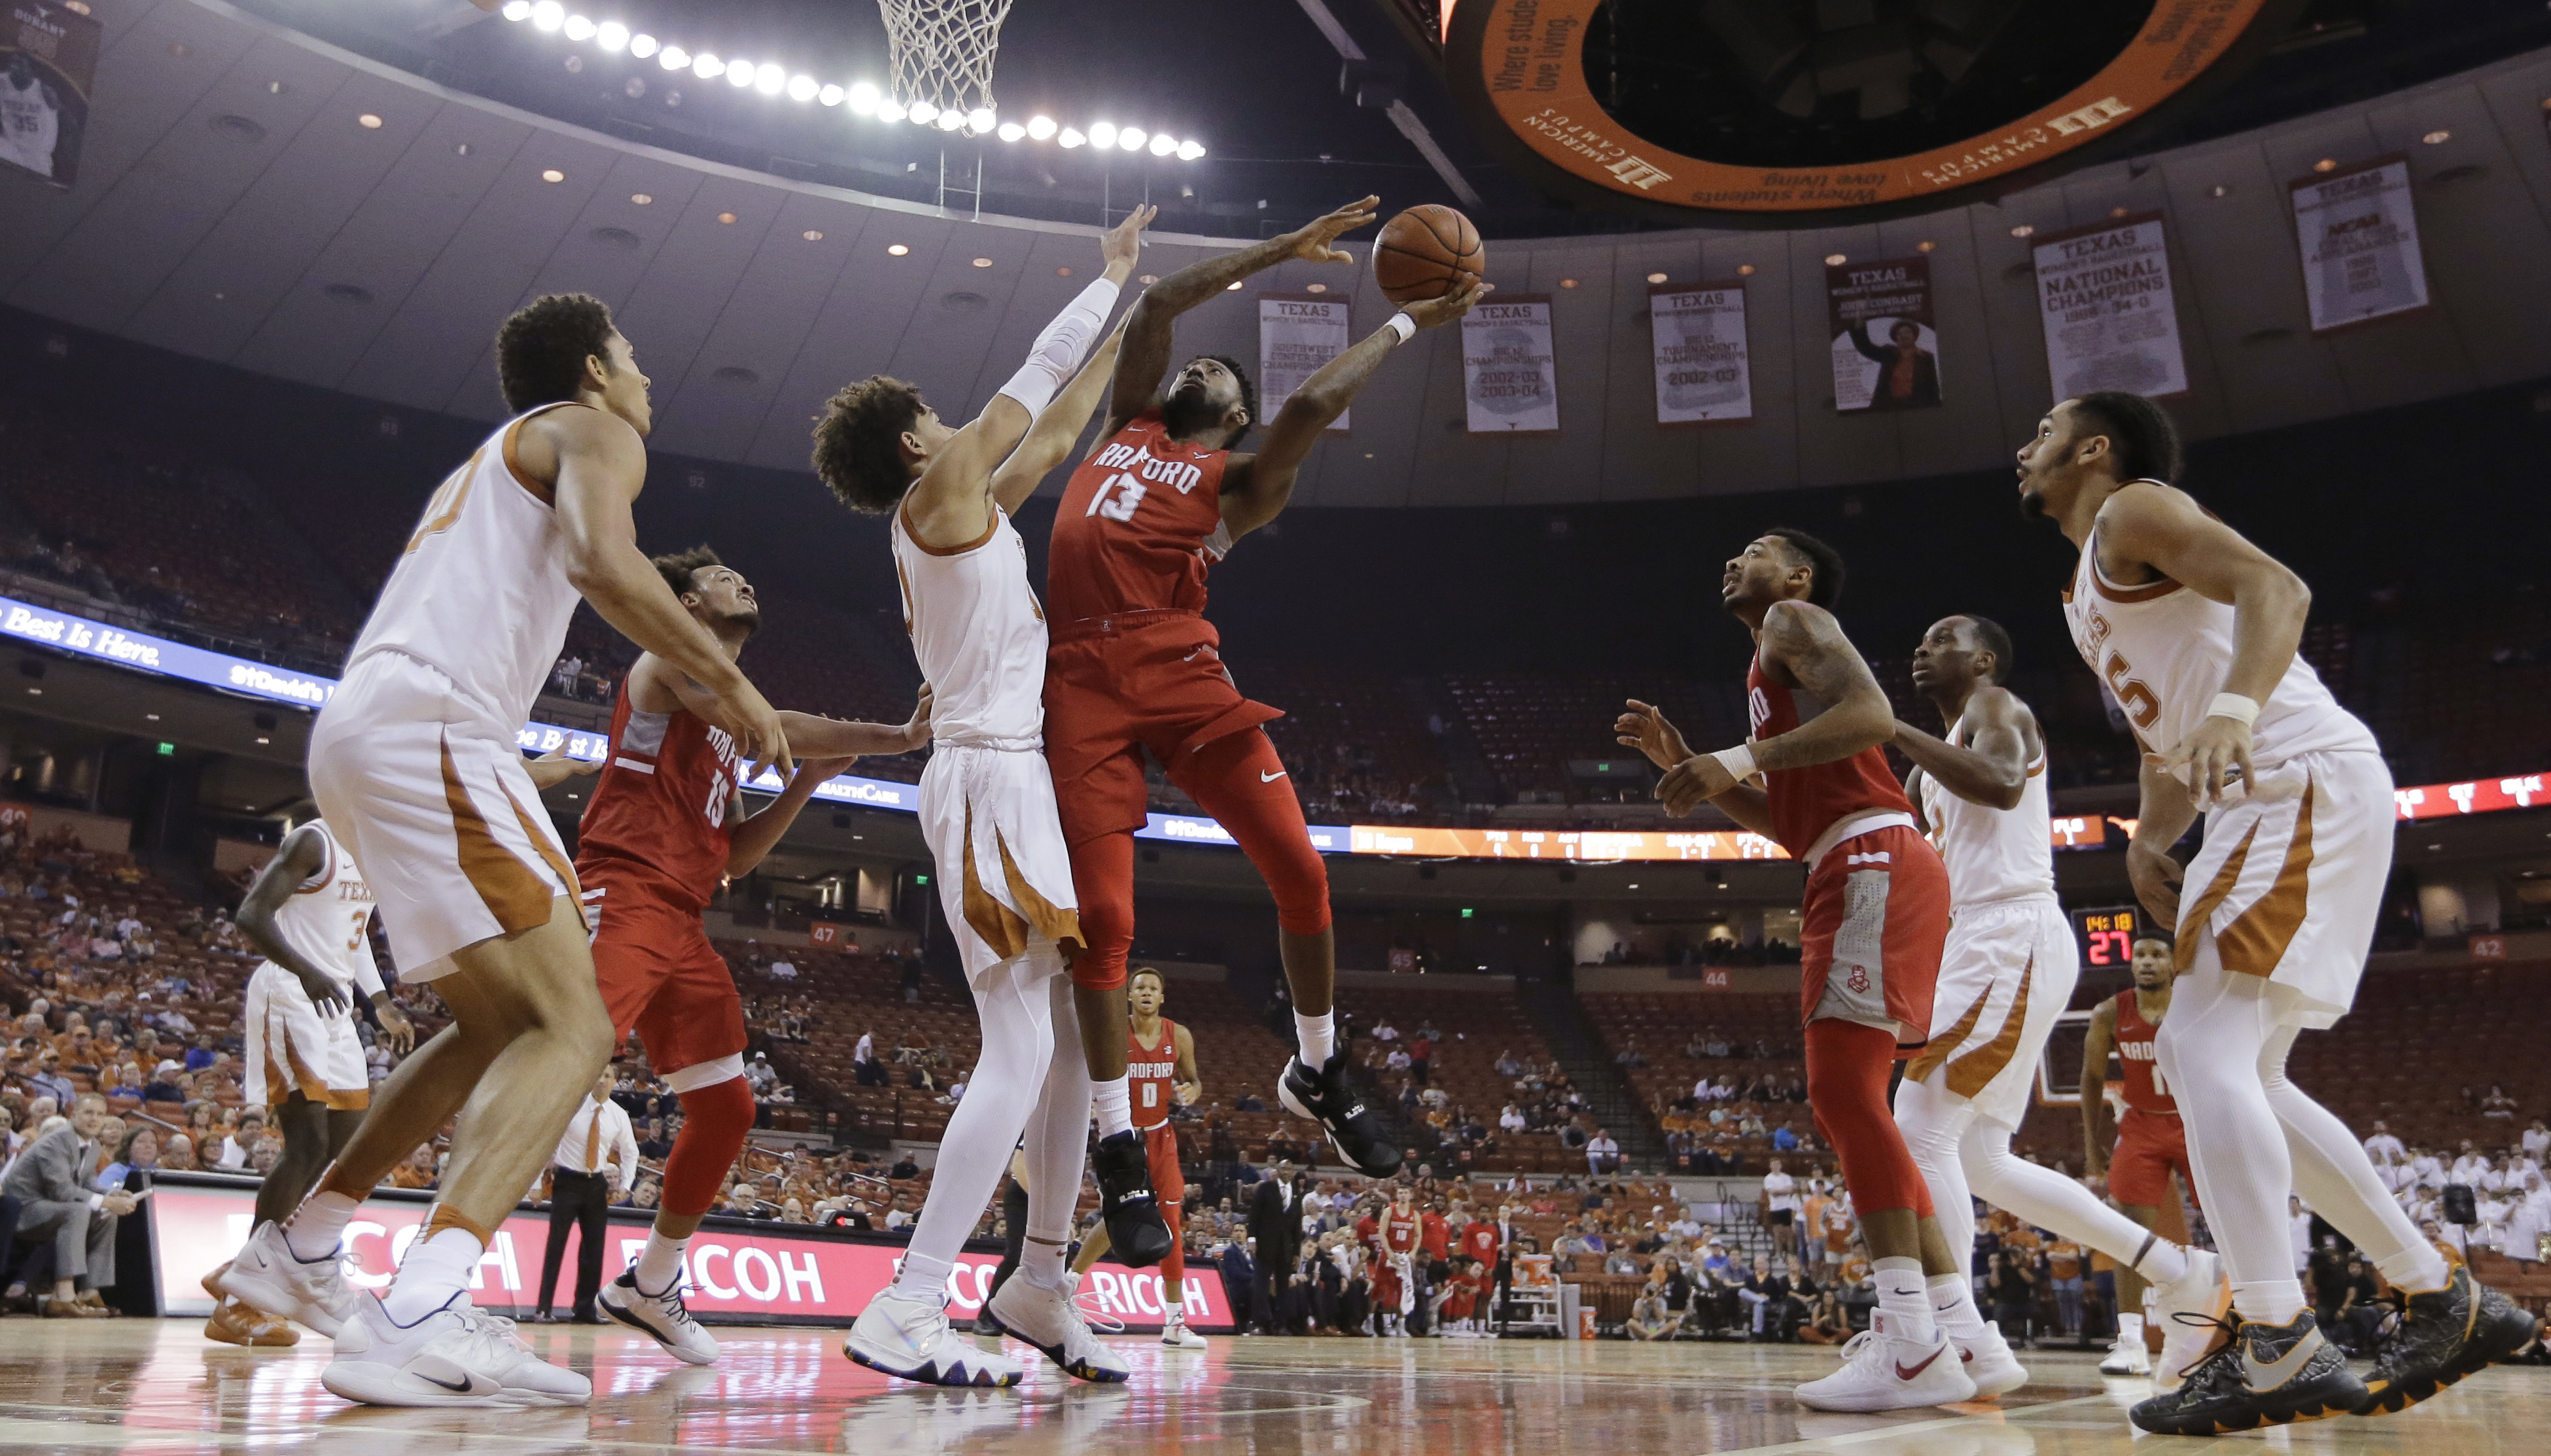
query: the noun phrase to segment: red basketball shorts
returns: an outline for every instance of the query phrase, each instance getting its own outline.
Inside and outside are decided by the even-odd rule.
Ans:
[[[1045,685],[1047,753],[1067,843],[1076,845],[1102,834],[1139,829],[1148,823],[1143,751],[1147,747],[1180,788],[1205,803],[1186,778],[1196,751],[1219,738],[1260,726],[1282,715],[1279,710],[1243,698],[1218,654],[1218,632],[1198,614],[1183,612],[1144,612],[1057,626]],[[1291,799],[1290,785],[1266,784]]]
[[[2118,1140],[2110,1159],[2107,1190],[2120,1205],[2159,1208],[2171,1203],[2170,1175],[2175,1169],[2194,1198],[2195,1186],[2187,1148],[2185,1125],[2181,1116],[2127,1109],[2120,1117]]]
[[[1180,1206],[1183,1202],[1184,1182],[1175,1133],[1172,1124],[1164,1123],[1137,1129],[1143,1135],[1152,1184],[1156,1198],[1173,1232],[1176,1232],[1180,1225]]]
[[[618,1038],[636,1030],[652,1070],[660,1077],[730,1058],[740,1059],[748,1041],[740,998],[730,969],[708,940],[699,912],[675,902],[657,879],[600,861],[579,869],[585,913],[594,927],[592,949],[598,985]]]
[[[1908,825],[1881,827],[1833,844],[1810,872],[1802,900],[1802,1012],[1805,1021],[1831,1018],[1893,1030],[1900,1041],[1918,1041],[1927,1034],[1948,926],[1950,898],[1946,870],[1930,842]]]

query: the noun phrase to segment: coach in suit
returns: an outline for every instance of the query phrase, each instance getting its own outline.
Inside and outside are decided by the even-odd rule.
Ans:
[[[1293,1272],[1299,1266],[1304,1198],[1309,1180],[1288,1162],[1278,1161],[1272,1177],[1261,1182],[1253,1197],[1247,1222],[1255,1247],[1256,1278],[1251,1311],[1252,1323],[1273,1331]]]
[[[114,1286],[116,1237],[120,1217],[139,1207],[136,1198],[120,1192],[102,1194],[91,1187],[104,1154],[99,1139],[110,1119],[108,1101],[95,1093],[75,1097],[68,1125],[37,1138],[12,1165],[0,1190],[17,1209],[16,1239],[26,1242],[50,1241],[55,1289],[44,1311],[50,1316],[99,1317],[108,1313],[99,1291]]]

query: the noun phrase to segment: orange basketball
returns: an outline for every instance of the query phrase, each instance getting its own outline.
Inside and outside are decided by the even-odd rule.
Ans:
[[[1483,245],[1475,225],[1459,211],[1439,205],[1421,205],[1401,212],[1383,225],[1372,253],[1376,280],[1381,291],[1396,305],[1442,297],[1464,275],[1477,278],[1484,267]]]

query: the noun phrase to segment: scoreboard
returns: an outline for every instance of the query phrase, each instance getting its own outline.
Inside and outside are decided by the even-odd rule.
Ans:
[[[2140,922],[2140,909],[2129,906],[2075,910],[2072,915],[2083,966],[2088,968],[2122,968],[2130,965]]]

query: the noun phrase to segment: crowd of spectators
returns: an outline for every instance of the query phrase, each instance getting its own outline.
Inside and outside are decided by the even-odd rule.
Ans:
[[[2452,1149],[2405,1143],[2383,1121],[2376,1121],[2364,1143],[2378,1174],[2411,1220],[2456,1261],[2484,1249],[2523,1262],[2543,1261],[2546,1238],[2551,1238],[2551,1177],[2544,1170],[2551,1158],[2551,1126],[2538,1116],[2518,1129],[2519,1105],[2499,1086],[2480,1094],[2465,1086],[2459,1095],[2468,1112],[2502,1128],[2504,1140],[2492,1147],[2464,1137]]]

